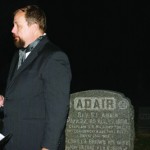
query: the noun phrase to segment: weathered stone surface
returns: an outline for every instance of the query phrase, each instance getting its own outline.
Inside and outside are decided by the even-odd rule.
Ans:
[[[71,99],[70,110],[66,128],[66,150],[134,150],[134,110],[129,99],[124,96],[123,94],[112,91],[100,90],[89,90],[71,94]]]

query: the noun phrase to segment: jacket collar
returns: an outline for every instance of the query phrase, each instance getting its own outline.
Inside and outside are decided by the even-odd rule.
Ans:
[[[19,54],[16,55],[14,59],[14,61],[11,65],[10,71],[8,79],[9,79],[7,85],[7,90],[11,85],[12,87],[12,85],[15,81],[15,80],[19,74],[31,64],[35,59],[36,58],[37,58],[40,53],[43,49],[44,46],[49,40],[47,36],[44,36],[38,44],[30,54],[25,60],[23,64],[22,64],[18,70],[17,71],[17,66]]]

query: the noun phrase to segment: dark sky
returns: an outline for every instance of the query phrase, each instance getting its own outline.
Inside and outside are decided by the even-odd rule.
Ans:
[[[95,2],[91,0],[84,2],[80,0],[73,1],[67,0],[58,0],[54,1],[44,0],[35,0],[25,1],[13,0],[5,1],[1,0],[0,5],[0,48],[0,89],[4,90],[7,75],[11,59],[13,54],[16,49],[13,44],[11,36],[12,19],[11,15],[14,10],[27,4],[37,4],[46,11],[48,22],[47,34],[52,41],[63,49],[68,54],[70,61],[73,75],[71,89],[71,93],[86,90],[100,89],[111,90],[123,93],[127,97],[129,98],[134,106],[149,106],[149,100],[150,66],[149,68],[150,60],[149,56],[150,26],[150,6],[141,2],[135,4],[133,0],[124,1],[120,0],[112,1],[108,0]]]

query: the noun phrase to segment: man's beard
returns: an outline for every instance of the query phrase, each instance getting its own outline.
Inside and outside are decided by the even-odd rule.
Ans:
[[[19,38],[19,40],[14,40],[14,43],[17,48],[23,48],[25,44],[24,40],[23,40]]]

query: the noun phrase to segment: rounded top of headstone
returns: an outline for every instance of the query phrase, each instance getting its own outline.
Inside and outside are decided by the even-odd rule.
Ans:
[[[130,106],[132,107],[130,99],[126,97],[125,96],[123,93],[114,91],[106,90],[89,90],[85,91],[82,91],[74,93],[71,94],[71,99],[83,99],[81,100],[86,99],[91,99],[93,103],[95,100],[100,101],[104,98],[108,100],[113,100],[114,102],[117,101],[117,107],[120,109],[125,109],[129,107]]]

